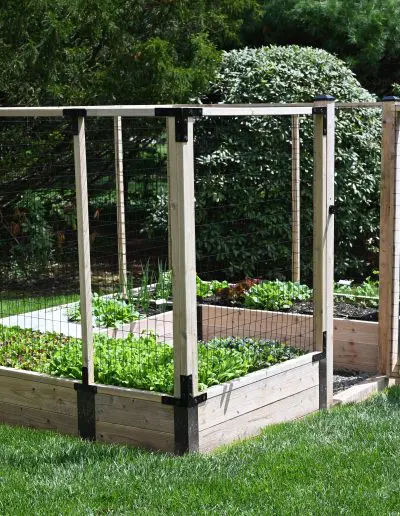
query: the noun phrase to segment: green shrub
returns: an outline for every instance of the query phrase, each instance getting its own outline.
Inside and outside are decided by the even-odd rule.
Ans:
[[[197,250],[199,261],[208,264],[214,258],[214,269],[225,269],[233,277],[259,274],[265,277],[287,279],[290,273],[291,211],[291,138],[290,117],[234,117],[222,120],[210,117],[196,122],[196,164]],[[203,102],[238,103],[273,103],[310,102],[319,93],[334,95],[338,101],[373,101],[374,97],[361,87],[351,71],[337,58],[322,50],[310,48],[270,46],[258,49],[245,48],[224,53],[220,72]],[[336,201],[339,207],[335,222],[336,274],[342,277],[368,276],[376,258],[372,251],[377,244],[379,213],[380,114],[376,110],[359,109],[338,111],[336,121]],[[313,124],[312,117],[301,117],[301,215],[302,267],[303,277],[311,278],[312,224]]]

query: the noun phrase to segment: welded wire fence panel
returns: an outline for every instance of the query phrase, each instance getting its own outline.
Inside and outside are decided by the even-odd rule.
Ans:
[[[165,120],[124,118],[117,120],[109,118],[100,120],[88,119],[86,128],[90,234],[92,275],[95,377],[97,382],[171,392],[173,387],[172,318],[172,281],[168,260],[168,198]],[[76,305],[72,318],[80,318],[79,305]],[[119,123],[119,132],[115,130]]]
[[[335,273],[334,316],[339,317],[371,321],[378,321],[379,293],[379,244],[381,145],[382,115],[380,110],[361,108],[363,109],[342,110],[337,113],[335,191],[337,210],[335,217]]]
[[[69,125],[63,119],[15,119],[7,118],[0,121],[0,359],[1,365],[58,373],[57,357],[61,349],[66,348],[74,360],[79,360],[81,355],[80,332],[80,328],[67,320],[67,305],[79,299],[79,289],[75,181],[72,136]]]
[[[223,381],[239,375],[241,369],[251,372],[313,348],[312,320],[312,184],[313,172],[312,119],[301,118],[302,141],[300,198],[301,224],[301,282],[292,282],[292,148],[291,117],[222,117],[197,121],[195,128],[196,246],[197,258],[198,332],[202,342],[199,349],[200,381],[209,382],[216,371]],[[241,353],[246,359],[238,358]]]

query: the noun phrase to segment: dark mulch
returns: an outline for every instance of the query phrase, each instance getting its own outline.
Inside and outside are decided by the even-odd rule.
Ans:
[[[353,371],[335,370],[333,380],[333,389],[334,393],[345,390],[353,386],[364,382],[373,375],[372,374],[357,371]]]
[[[378,310],[375,308],[366,308],[361,306],[340,302],[334,304],[334,317],[367,321],[378,321]],[[278,310],[283,312],[296,313],[309,315],[313,314],[313,301],[308,301],[306,302],[297,302],[289,310]],[[208,304],[220,306],[229,306],[233,307],[244,308],[243,304],[237,303],[228,303],[220,298],[215,296],[211,296],[204,299],[198,298],[198,304]]]

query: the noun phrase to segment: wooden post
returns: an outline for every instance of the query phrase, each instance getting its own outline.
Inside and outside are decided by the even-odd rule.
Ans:
[[[196,278],[194,186],[193,125],[193,117],[179,119],[182,124],[187,124],[187,141],[177,141],[177,125],[175,117],[168,117],[168,165],[170,184],[169,190],[170,194],[169,203],[171,238],[170,236],[173,286],[173,335],[175,380],[174,381],[174,392],[176,399],[181,397],[182,377],[192,376],[192,395],[196,396],[198,389],[197,347]]]
[[[400,150],[399,123],[396,107],[400,100],[396,97],[385,97],[383,107],[382,148],[381,161],[380,208],[380,241],[379,268],[380,278],[379,301],[379,333],[378,368],[380,375],[399,376],[398,356],[399,308],[400,226],[400,177],[399,164]]]
[[[292,282],[300,282],[300,150],[299,127],[299,115],[292,115],[291,120],[292,118]]]
[[[117,216],[118,253],[119,282],[122,296],[125,297],[127,292],[127,269],[126,246],[125,212],[124,186],[123,163],[122,123],[121,117],[117,115],[114,119],[114,136],[115,158],[116,190]]]
[[[168,270],[172,270],[172,254],[171,231],[171,215],[170,202],[169,200],[171,196],[171,187],[170,168],[171,168],[170,164],[170,160],[168,158],[167,163],[167,179],[168,201]],[[169,118],[166,118],[167,143],[169,146]],[[169,156],[169,150],[168,153]]]
[[[78,241],[79,265],[80,291],[81,322],[82,340],[82,383],[87,385],[94,383],[93,346],[92,309],[91,274],[88,200],[86,157],[85,130],[85,118],[82,116],[78,116],[74,119],[71,115],[73,122],[77,124],[77,134],[74,134],[74,152],[75,168],[77,215]]]
[[[333,391],[333,293],[334,271],[334,150],[335,128],[335,109],[334,98],[329,96],[320,96],[315,99],[313,111],[314,117],[314,195],[313,270],[314,306],[313,328],[314,350],[323,352],[322,358],[320,362],[320,408],[327,408],[332,405]]]

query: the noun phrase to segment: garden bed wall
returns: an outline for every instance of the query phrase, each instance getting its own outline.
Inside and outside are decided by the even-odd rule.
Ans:
[[[313,316],[306,315],[210,305],[200,305],[199,310],[201,337],[205,341],[215,337],[247,337],[283,340],[295,347],[311,351],[313,347]],[[377,369],[378,359],[378,322],[372,322],[334,318],[334,368],[356,370],[375,373]]]
[[[0,423],[50,430],[72,435],[79,435],[77,394],[74,385],[80,382],[33,372],[0,367]],[[174,452],[174,420],[173,407],[162,404],[162,394],[102,385],[96,385],[97,391],[95,395],[96,440],[113,443],[124,443],[162,451]]]
[[[318,410],[319,406],[319,361],[312,361],[316,353],[310,353],[300,357],[245,376],[241,378],[208,389],[208,397],[207,402],[199,406],[199,449],[204,452],[239,439],[250,437],[258,434],[267,425],[295,419]]]
[[[319,353],[310,353],[302,356],[212,388],[207,391],[208,399],[198,406],[198,432],[194,438],[199,441],[199,451],[208,451],[238,439],[255,435],[266,425],[296,418],[315,411],[319,409],[319,361],[312,361]],[[163,394],[124,388],[94,384],[95,440],[102,442],[120,443],[173,453],[180,446],[176,441],[175,429],[177,422],[174,405],[163,403]],[[66,434],[79,435],[78,404],[75,386],[81,384],[75,381],[32,372],[0,367],[0,422],[10,424],[57,431]]]

